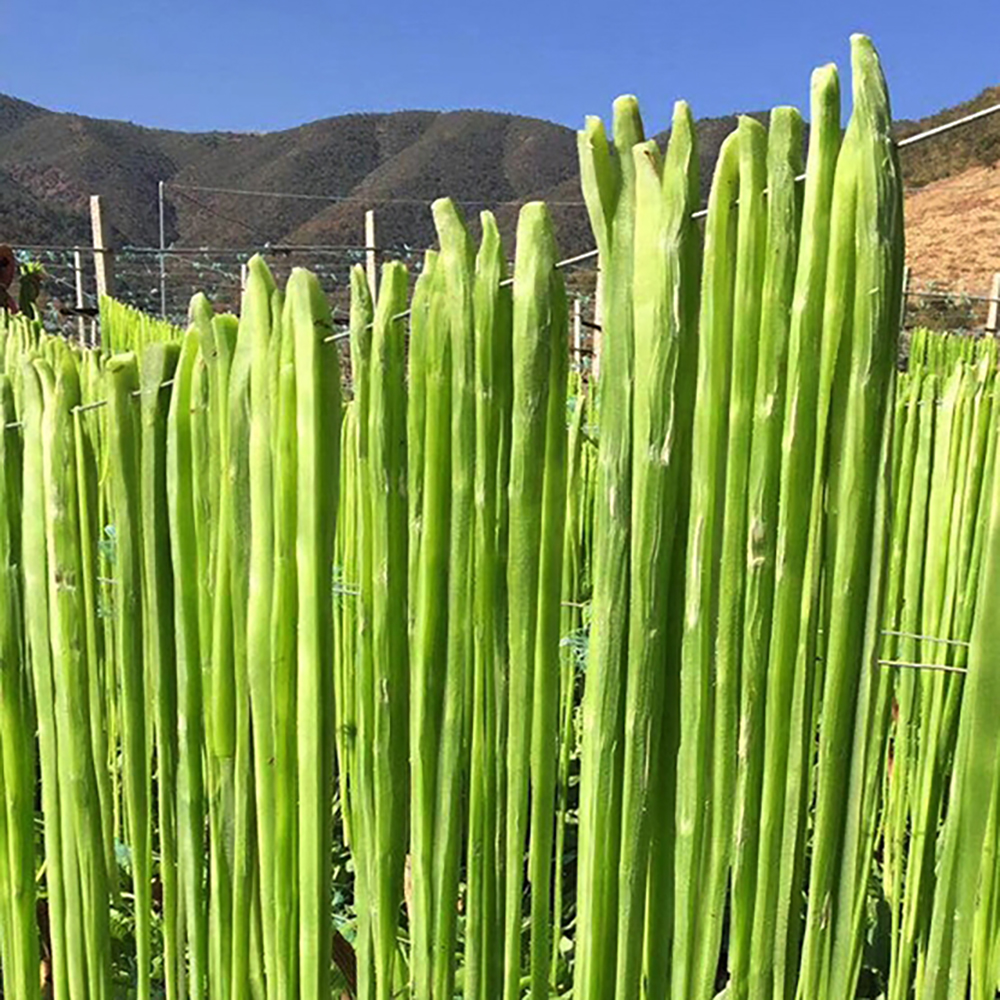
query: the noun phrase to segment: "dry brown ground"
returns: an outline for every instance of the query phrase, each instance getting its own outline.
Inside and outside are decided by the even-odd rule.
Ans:
[[[989,167],[974,167],[954,176],[933,182],[908,194],[905,203],[907,261],[912,269],[912,288],[923,289],[932,281],[943,290],[955,290],[977,295],[988,295],[992,273],[1000,271],[1000,164]]]

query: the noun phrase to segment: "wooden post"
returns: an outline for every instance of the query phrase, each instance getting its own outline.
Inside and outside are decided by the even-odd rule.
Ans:
[[[989,295],[990,299],[986,324],[986,332],[991,335],[996,336],[1000,327],[1000,272],[993,274]]]
[[[160,180],[158,186],[159,252],[159,269],[160,302],[161,318],[166,320],[167,314],[166,268],[165,252],[166,248],[165,213],[165,182]]]
[[[248,277],[248,266],[245,262],[241,264],[240,281],[241,298],[244,293],[245,295]]]
[[[595,293],[594,318],[595,329],[593,331],[592,343],[591,376],[595,382],[599,379],[601,350],[603,332],[602,328],[603,318],[602,300],[603,296],[603,271],[598,267]]]
[[[912,272],[911,266],[905,264],[904,269],[901,296],[900,330],[905,329],[906,323],[906,316]]]
[[[573,304],[573,347],[576,367],[578,371],[582,371],[583,367],[582,356],[582,315],[581,300],[579,296],[575,296]]]
[[[373,208],[365,211],[365,231],[366,265],[367,276],[372,299],[376,300],[377,288],[377,264],[375,218],[375,212]]]
[[[96,284],[98,299],[105,295],[114,295],[113,268],[113,255],[109,245],[107,223],[102,212],[101,199],[99,195],[91,195],[90,202]]]
[[[78,249],[74,249],[75,300],[77,310],[82,310],[84,306],[84,292],[83,271],[82,252]],[[87,344],[86,333],[86,319],[81,311],[77,313],[77,325],[78,337],[82,345]]]

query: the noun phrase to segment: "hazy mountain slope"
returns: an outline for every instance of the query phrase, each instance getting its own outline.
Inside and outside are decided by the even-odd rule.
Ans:
[[[589,248],[592,240],[578,185],[574,131],[561,125],[513,115],[479,111],[360,114],[325,119],[275,133],[181,133],[49,111],[0,94],[0,239],[16,244],[47,243],[64,245],[88,240],[88,195],[101,193],[116,245],[155,245],[158,241],[157,185],[167,181],[166,226],[168,243],[175,246],[259,246],[265,243],[361,245],[365,207],[377,208],[380,246],[431,246],[434,238],[428,203],[444,193],[461,202],[474,228],[481,208],[494,208],[508,242],[512,238],[519,204],[540,197],[550,201],[562,251],[568,255]],[[908,211],[921,275],[978,286],[983,272],[1000,267],[997,233],[988,223],[962,231],[984,244],[969,253],[954,252],[963,241],[942,222],[939,233],[934,219],[976,209],[968,195],[943,201],[935,196],[924,208]],[[1000,156],[1000,114],[901,152],[904,174],[911,189],[993,164]],[[699,121],[702,191],[707,193],[718,146],[735,124],[734,116]],[[1000,86],[986,90],[973,100],[919,122],[899,122],[901,137],[1000,101]],[[184,185],[298,193],[317,197],[293,199],[187,190]],[[989,174],[976,174],[974,199],[990,191]]]

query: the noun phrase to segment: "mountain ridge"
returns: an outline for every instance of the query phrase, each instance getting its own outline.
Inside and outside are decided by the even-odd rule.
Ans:
[[[477,208],[493,208],[506,240],[512,240],[519,204],[537,198],[550,202],[561,252],[568,255],[588,249],[592,241],[579,187],[574,129],[537,118],[483,110],[363,112],[321,119],[273,132],[183,132],[50,110],[8,95],[0,95],[0,239],[17,246],[89,243],[89,194],[102,194],[114,247],[158,245],[158,183],[165,180],[167,244],[174,247],[291,244],[363,245],[363,207],[378,210],[377,242],[384,247],[424,247],[435,242],[428,202],[449,194],[465,208],[475,231]],[[1000,158],[999,114],[971,124],[901,153],[905,182],[912,191],[975,168],[992,167]],[[718,146],[736,124],[736,115],[698,119],[703,193],[707,191]],[[900,121],[894,127],[901,138],[1000,101],[999,86],[987,88],[971,100],[915,121]],[[192,190],[197,187],[289,192],[311,198],[271,198]]]

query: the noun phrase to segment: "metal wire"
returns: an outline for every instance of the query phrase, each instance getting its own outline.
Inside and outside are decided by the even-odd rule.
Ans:
[[[74,412],[78,413],[87,412],[104,406],[107,404],[107,400],[102,399],[86,404],[81,405],[74,407]]]
[[[429,199],[409,198],[374,198],[363,195],[326,195],[303,193],[266,191],[201,185],[188,185],[165,181],[163,186],[181,190],[198,191],[246,196],[296,199],[338,203],[397,204],[409,204],[426,205]],[[1000,111],[1000,103],[897,141],[897,148],[904,148],[944,133],[961,126],[989,116]],[[471,205],[512,205],[525,203],[520,201],[453,199],[456,203]],[[546,202],[552,206],[585,207],[586,201]],[[708,214],[706,208],[693,213],[692,218],[701,218]],[[794,179],[799,182],[805,179],[805,174],[801,174]]]
[[[144,390],[134,390],[130,395],[134,398],[140,397],[145,394],[150,395],[174,384],[174,379],[170,379],[162,382],[152,389]],[[73,407],[73,413],[82,413],[97,409],[106,405],[108,401],[104,399],[85,404],[83,404]]]
[[[882,634],[888,636],[907,638],[918,640],[963,647],[967,647],[971,646],[971,642],[946,638],[941,638],[932,636],[893,630],[883,629]]]
[[[890,660],[883,660],[881,659],[877,661],[880,666],[911,669],[920,669],[944,672],[964,674],[968,672],[967,668],[956,667],[948,665]]]
[[[903,148],[951,130],[952,129],[996,113],[1000,111],[1000,103],[989,107],[915,135],[899,140],[896,144],[898,148]]]
[[[907,290],[903,294],[908,297],[914,297],[935,300],[942,300],[949,301],[954,300],[959,304],[965,302],[998,303],[1000,299],[990,296],[969,295],[962,292],[926,292]]]
[[[188,185],[165,181],[164,188],[257,197],[283,198],[296,200],[319,201],[330,203],[361,203],[371,205],[400,204],[426,206],[433,199],[423,198],[384,198],[361,195],[327,195],[303,193],[253,190],[201,185]],[[453,198],[454,203],[468,205],[489,205],[502,206],[522,204],[536,199],[486,200],[464,199]],[[564,207],[585,207],[585,201],[558,201],[546,203],[550,205]]]

